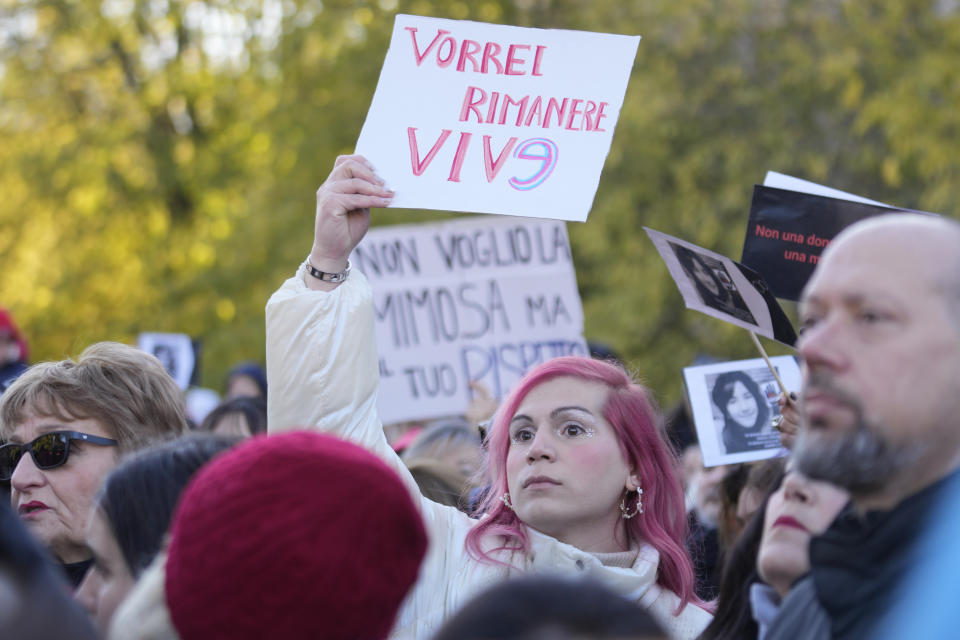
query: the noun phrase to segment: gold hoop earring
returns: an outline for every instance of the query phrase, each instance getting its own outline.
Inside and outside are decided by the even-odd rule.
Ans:
[[[626,493],[621,500],[619,507],[622,519],[630,519],[639,514],[643,514],[642,501],[642,496],[643,492],[642,488],[637,488],[637,500],[635,509],[631,514],[626,504],[629,493]]]
[[[508,509],[513,510],[513,506],[511,502],[509,492],[505,492],[502,497],[501,495],[501,500]]]

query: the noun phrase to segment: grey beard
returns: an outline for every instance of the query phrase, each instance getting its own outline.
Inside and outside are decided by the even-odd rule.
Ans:
[[[847,490],[854,496],[868,496],[883,491],[921,456],[924,448],[920,442],[900,446],[892,445],[883,439],[875,428],[864,421],[862,413],[858,409],[854,426],[851,432],[832,437],[824,434],[811,436],[809,426],[801,431],[794,452],[794,459],[799,471],[810,478],[825,481]]]

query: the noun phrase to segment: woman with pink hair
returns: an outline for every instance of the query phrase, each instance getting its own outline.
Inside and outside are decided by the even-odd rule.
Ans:
[[[517,385],[497,411],[489,437],[487,480],[490,487],[478,520],[420,497],[412,478],[387,443],[375,409],[378,375],[371,288],[360,273],[349,273],[347,257],[369,228],[369,206],[385,206],[392,195],[362,156],[339,157],[329,178],[318,190],[314,246],[302,267],[271,298],[267,306],[267,371],[270,387],[269,432],[278,432],[307,425],[353,440],[378,454],[401,474],[421,508],[432,541],[417,585],[410,594],[393,630],[394,638],[427,638],[477,592],[509,576],[531,573],[563,573],[596,578],[647,609],[673,639],[695,639],[712,618],[694,592],[694,571],[684,545],[686,530],[685,506],[673,455],[659,432],[659,416],[645,390],[617,365],[581,357],[558,358],[535,367]]]

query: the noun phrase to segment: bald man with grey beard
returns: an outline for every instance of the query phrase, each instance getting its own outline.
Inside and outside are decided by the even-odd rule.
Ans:
[[[847,228],[832,242],[804,290],[800,305],[801,329],[798,350],[803,362],[802,427],[794,452],[796,466],[804,475],[838,485],[851,493],[851,503],[824,534],[811,542],[811,572],[795,584],[763,640],[869,638],[876,623],[889,608],[894,591],[911,565],[911,553],[937,496],[960,466],[960,223],[943,218],[914,214],[892,214],[865,220]]]

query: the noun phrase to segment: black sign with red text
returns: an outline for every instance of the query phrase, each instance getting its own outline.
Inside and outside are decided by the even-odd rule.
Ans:
[[[882,214],[909,211],[905,209],[892,208],[787,190],[755,185],[742,256],[740,262],[760,273],[776,297],[789,300],[799,300],[802,290],[819,261],[822,251],[837,234],[846,227],[860,220]]]

